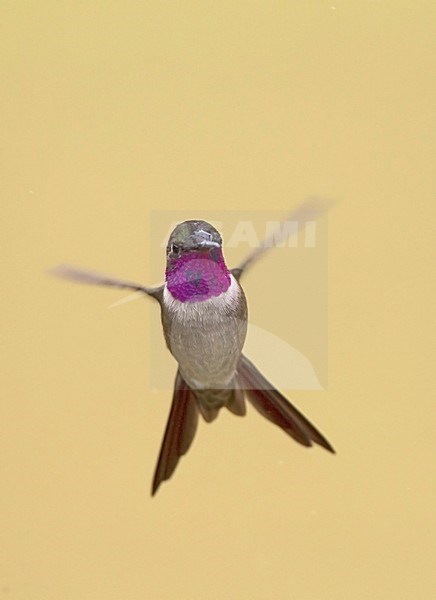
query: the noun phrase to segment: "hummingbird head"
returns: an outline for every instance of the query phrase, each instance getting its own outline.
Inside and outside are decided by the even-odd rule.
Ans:
[[[166,284],[168,289],[175,298],[183,302],[196,302],[203,301],[220,294],[227,290],[230,284],[230,274],[225,264],[222,252],[222,239],[218,231],[209,223],[199,220],[188,220],[178,225],[170,235],[167,246]]]

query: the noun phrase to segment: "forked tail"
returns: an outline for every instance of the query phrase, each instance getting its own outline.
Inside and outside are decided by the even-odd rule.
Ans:
[[[317,444],[331,452],[335,452],[332,446],[307,418],[294,407],[258,370],[245,356],[241,355],[238,363],[234,386],[225,405],[230,411],[241,416],[245,414],[244,394],[258,412],[270,421],[281,428],[297,442],[307,447]],[[199,412],[208,423],[215,419],[223,405],[208,403],[207,393],[197,394],[187,385],[181,374],[177,372],[171,408],[153,480],[152,495],[154,495],[161,483],[171,477],[181,457],[188,451],[196,433]],[[208,390],[211,398],[220,396],[213,394],[213,390]]]

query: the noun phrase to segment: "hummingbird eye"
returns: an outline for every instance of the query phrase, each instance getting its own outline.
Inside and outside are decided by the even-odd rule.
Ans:
[[[171,251],[172,253],[177,255],[180,254],[180,247],[178,245],[174,244],[172,244],[171,247]]]

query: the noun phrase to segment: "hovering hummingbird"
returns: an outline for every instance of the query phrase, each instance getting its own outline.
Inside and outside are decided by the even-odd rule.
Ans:
[[[181,456],[187,452],[194,438],[200,413],[206,422],[212,422],[224,407],[236,415],[242,416],[246,414],[245,397],[267,419],[282,429],[296,441],[306,447],[316,443],[334,454],[334,449],[323,435],[268,381],[242,352],[247,330],[247,304],[240,280],[247,267],[270,247],[283,241],[278,234],[267,239],[236,268],[228,269],[223,256],[221,235],[211,224],[202,220],[188,220],[176,226],[169,238],[166,250],[165,284],[154,288],[66,266],[60,266],[53,271],[55,275],[80,282],[129,289],[146,294],[159,302],[164,335],[167,347],[178,363],[171,408],[152,483],[152,496],[156,493],[161,483],[171,477]],[[318,216],[323,210],[305,203],[291,215],[293,221],[301,222]]]

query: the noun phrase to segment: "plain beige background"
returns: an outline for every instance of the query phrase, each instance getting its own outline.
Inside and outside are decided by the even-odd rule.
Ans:
[[[435,2],[416,1],[139,2],[2,1],[1,6],[2,155],[1,434],[2,490],[1,595],[16,600],[271,600],[428,599],[434,592],[434,402],[431,384],[434,367],[434,335],[430,335],[435,187],[434,95]],[[213,426],[202,425],[192,450],[154,500],[149,497],[150,482],[170,402],[168,392],[151,393],[148,369],[150,319],[159,319],[145,302],[133,302],[115,310],[107,309],[123,292],[80,287],[46,278],[43,270],[64,260],[149,282],[148,232],[151,210],[189,209],[200,218],[203,208],[285,211],[310,194],[338,200],[329,218],[329,390],[291,394],[294,401],[326,432],[339,451],[335,458],[319,449],[303,450],[251,410],[244,421],[223,413]],[[283,262],[270,256],[244,284],[258,323],[280,318],[279,304],[292,311],[292,284],[281,278],[282,294],[271,311],[271,292],[259,285],[263,273],[282,273]],[[169,355],[162,366],[172,380],[175,366]]]

